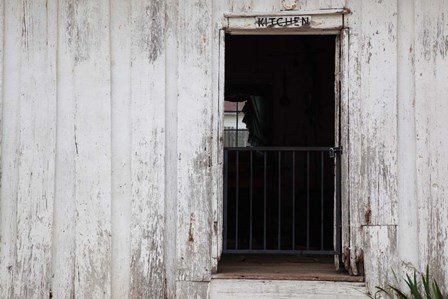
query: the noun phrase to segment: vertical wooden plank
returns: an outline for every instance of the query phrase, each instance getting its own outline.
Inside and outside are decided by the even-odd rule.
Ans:
[[[311,10],[318,10],[320,7],[320,0],[305,0],[303,1],[298,1],[297,10],[304,10],[302,11]]]
[[[218,261],[220,254],[220,239],[223,235],[220,232],[221,225],[219,216],[222,206],[222,177],[218,163],[221,156],[222,147],[219,141],[220,127],[222,123],[221,111],[221,88],[222,84],[221,79],[224,72],[222,61],[224,58],[221,52],[224,48],[224,39],[225,35],[224,31],[220,30],[221,26],[221,19],[220,14],[223,13],[221,6],[221,2],[215,1],[213,4],[213,28],[212,71],[212,87],[213,103],[212,118],[213,122],[212,131],[212,137],[213,139],[211,151],[212,155],[212,185],[212,198],[211,205],[213,217],[212,244],[211,250],[212,258],[212,271],[216,273],[218,266]]]
[[[179,29],[178,110],[178,165],[177,169],[178,177],[177,253],[178,265],[178,280],[195,281],[206,281],[211,279],[211,242],[213,222],[211,203],[211,158],[212,142],[211,135],[213,131],[212,126],[212,106],[213,102],[212,91],[212,44],[213,43],[211,1],[195,0],[197,1],[180,2],[179,7]],[[191,23],[191,18],[198,21]]]
[[[9,57],[4,60],[3,70],[2,117],[2,136],[1,187],[0,194],[1,198],[0,205],[1,236],[0,265],[2,272],[0,276],[0,289],[1,293],[8,297],[13,298],[14,294],[13,284],[19,271],[16,259],[17,219],[17,203],[18,191],[20,151],[19,152],[20,136],[20,105],[20,91],[19,87],[21,66],[20,56],[21,50],[21,21],[22,7],[16,5],[17,1],[12,0],[10,1],[3,1],[4,7],[4,40],[3,57]]]
[[[20,5],[16,3],[5,3],[10,14],[9,25],[19,26],[21,33],[8,26],[7,30],[11,30],[11,39],[7,39],[8,47],[4,55],[9,55],[18,70],[6,69],[16,81],[9,85],[4,99],[10,100],[9,92],[16,103],[6,110],[11,116],[6,116],[5,124],[12,116],[14,124],[5,126],[5,135],[11,143],[9,151],[17,153],[9,162],[17,165],[8,168],[4,175],[12,174],[11,178],[5,177],[12,182],[5,184],[9,195],[2,194],[3,201],[11,202],[1,207],[3,211],[14,214],[6,216],[11,223],[6,228],[7,236],[1,241],[10,243],[1,252],[14,253],[10,258],[6,267],[13,276],[12,285],[3,284],[11,297],[21,298],[25,297],[36,298],[50,293],[51,270],[51,231],[53,216],[55,133],[55,57],[54,5],[52,1],[47,7],[45,1],[23,1]],[[18,135],[10,140],[10,134]],[[12,49],[17,51],[12,53],[7,50]]]
[[[282,7],[281,1],[273,0],[263,0],[261,1],[257,0],[253,0],[249,8],[249,10],[256,12],[275,12],[279,11],[284,10],[283,5]]]
[[[341,36],[336,36],[335,39],[334,60],[335,64],[334,69],[334,126],[335,129],[334,134],[334,144],[337,148],[342,146],[342,135],[341,131],[342,125],[342,119],[341,114],[342,110],[341,83],[342,78],[341,55],[342,57],[341,48]],[[339,224],[336,215],[340,215],[341,218],[343,212],[342,207],[343,205],[342,190],[340,192],[341,199],[340,207],[341,211],[338,211],[338,206],[336,200],[338,195],[335,188],[333,194],[334,202],[333,213],[334,217],[333,222],[333,240],[334,248],[340,249],[336,247],[338,243],[338,230],[342,228],[338,227]],[[341,255],[334,255],[334,261],[335,269],[339,271]],[[333,160],[334,169],[336,169],[337,163],[336,159]],[[333,180],[334,182],[335,187],[337,183],[336,175]],[[341,171],[341,181],[339,182],[342,188],[342,168]],[[342,227],[342,218],[339,223]],[[340,166],[342,167],[342,160]],[[340,158],[342,159],[342,155]]]
[[[3,169],[1,165],[2,165],[2,152],[3,144],[2,146],[3,134],[3,83],[4,65],[3,61],[4,53],[4,39],[5,7],[5,1],[1,1],[0,4],[0,116],[1,114],[0,121],[0,265],[1,269],[5,269],[3,263],[4,255],[3,257],[4,244],[2,241],[4,237],[3,225],[2,220],[4,216],[2,212],[3,206],[2,202],[4,201],[1,196],[2,174]],[[7,291],[3,288],[7,286],[2,283],[6,282],[0,278],[0,292],[7,295]],[[4,278],[9,277],[9,274],[6,274]]]
[[[166,276],[166,298],[176,298],[177,264],[177,202],[178,198],[177,167],[177,163],[178,159],[177,154],[178,149],[177,142],[177,131],[178,125],[177,118],[178,112],[177,108],[178,100],[178,89],[177,85],[178,71],[178,0],[166,0],[166,16],[165,23],[166,28],[165,45],[166,52],[165,61],[165,99],[166,103],[165,108],[165,152],[166,156],[165,161],[165,234],[165,248],[164,248]]]
[[[180,298],[199,299],[208,298],[207,295],[209,284],[208,282],[203,282],[183,281],[178,281],[177,283],[178,285],[176,294],[176,298]]]
[[[111,116],[112,192],[112,218],[111,222],[112,234],[112,263],[111,268],[112,298],[128,298],[130,290],[131,246],[131,204],[132,194],[131,161],[132,151],[131,144],[132,136],[131,125],[132,121],[131,112],[131,0],[125,1],[111,1],[110,29],[111,49]]]
[[[344,8],[346,5],[346,0],[332,0],[332,8]]]
[[[362,274],[363,262],[367,264],[375,261],[363,259],[363,231],[369,226],[397,225],[397,219],[397,113],[396,92],[397,48],[396,38],[397,30],[397,4],[396,0],[378,2],[372,1],[349,1],[348,5],[353,13],[346,18],[350,29],[349,54],[350,110],[349,114],[350,126],[349,141],[350,172],[349,177],[350,221],[350,265],[350,272],[356,275]],[[367,256],[375,256],[375,252],[366,252]],[[381,250],[373,245],[369,250]],[[388,265],[384,265],[384,271],[388,270]],[[372,281],[372,285],[379,282]]]
[[[130,297],[135,298],[142,298],[147,297],[156,298],[165,297],[164,225],[165,173],[165,45],[165,1],[137,0],[132,2],[132,16],[131,55],[132,67],[131,71],[132,103],[132,179],[133,183],[132,190],[131,252],[131,276]]]
[[[416,1],[415,12],[415,110],[416,132],[416,170],[418,213],[418,244],[420,270],[424,270],[428,264],[433,276],[443,285],[444,291],[448,291],[448,242],[446,238],[448,231],[448,204],[446,200],[448,193],[448,184],[447,180],[448,172],[448,155],[445,149],[448,145],[447,131],[448,123],[447,117],[448,107],[446,96],[448,89],[445,83],[448,78],[448,27],[446,17],[448,13],[448,4],[444,1],[434,1],[430,3],[423,1]]]
[[[364,229],[364,235],[365,257],[366,261],[365,265],[366,283],[367,288],[371,294],[375,294],[377,291],[377,286],[386,286],[386,284],[390,284],[395,285],[396,283],[393,271],[399,267],[397,260],[398,251],[397,250],[397,226],[366,226]]]
[[[345,0],[319,0],[319,5],[320,9],[331,9],[344,8],[345,4]]]
[[[329,9],[333,8],[333,0],[319,0],[319,8],[322,9]]]
[[[111,147],[110,56],[109,23],[110,19],[109,2],[105,1],[84,0],[75,2],[74,7],[75,23],[75,57],[74,72],[75,110],[74,137],[76,156],[75,163],[76,175],[76,237],[75,256],[76,260],[75,269],[75,297],[84,298],[109,298],[111,293]]]
[[[75,51],[76,46],[75,41],[76,32],[75,23],[75,6],[74,1],[59,2],[58,9],[58,15],[57,68],[57,118],[56,151],[56,161],[54,213],[53,234],[52,267],[53,276],[52,283],[53,297],[58,298],[73,298],[75,294],[75,247],[76,233],[75,228],[77,219],[76,212],[76,162],[75,115],[76,100],[75,93],[75,79],[74,75]]]
[[[350,128],[349,121],[350,110],[349,95],[349,88],[350,84],[349,79],[349,29],[344,29],[341,33],[340,39],[341,55],[339,68],[340,68],[339,78],[341,87],[340,88],[340,107],[341,111],[340,122],[340,137],[341,135],[340,145],[343,149],[343,153],[341,157],[341,220],[342,256],[342,260],[347,271],[350,267],[350,208],[349,175],[350,171],[349,166],[350,151],[349,132]]]
[[[403,269],[406,273],[411,272],[413,267],[418,267],[418,246],[414,246],[418,243],[418,204],[416,196],[417,181],[416,180],[416,160],[415,111],[414,107],[415,99],[415,71],[414,64],[415,42],[415,25],[414,20],[415,14],[414,1],[398,0],[398,24],[397,49],[398,59],[397,82],[397,111],[398,115],[397,128],[397,148],[398,178],[397,182],[398,192],[398,250],[401,260],[407,269]]]
[[[4,65],[3,61],[4,53],[4,39],[5,7],[5,1],[1,1],[0,4],[0,116],[1,114],[0,121],[0,269],[5,269],[3,264],[4,258],[3,251],[5,247],[2,241],[4,237],[3,225],[2,220],[4,216],[2,212],[3,206],[2,202],[4,201],[2,195],[1,191],[2,179],[2,170],[3,172],[2,163],[2,152],[3,144],[2,146],[3,134],[3,83]],[[5,281],[0,278],[0,293],[7,294]],[[5,278],[9,277],[10,275],[6,273]]]
[[[431,165],[431,170],[429,174],[432,197],[434,202],[432,211],[434,216],[430,218],[433,231],[429,233],[433,236],[431,252],[432,254],[430,266],[434,270],[435,278],[442,282],[445,295],[448,291],[448,241],[446,237],[448,236],[448,203],[446,199],[448,198],[448,153],[444,149],[448,148],[448,139],[447,135],[448,121],[447,117],[448,113],[448,104],[445,97],[448,93],[448,86],[443,82],[448,82],[448,5],[447,1],[438,1],[433,3],[437,18],[433,20],[437,23],[435,43],[437,40],[437,58],[434,64],[437,85],[436,104],[429,98],[424,99],[428,102],[432,103],[431,108],[432,112],[429,117],[432,121],[431,138],[432,139],[430,151],[433,157]],[[432,178],[433,173],[438,175]],[[444,169],[441,165],[445,165]]]
[[[252,11],[252,4],[254,0],[228,0],[228,6],[231,12],[247,12]]]
[[[225,32],[221,29],[225,21],[223,17],[226,8],[224,3],[220,1],[213,1],[213,24],[214,28],[213,33],[212,67],[213,71],[212,75],[213,93],[213,105],[212,118],[213,122],[212,133],[212,173],[213,177],[212,182],[212,207],[213,219],[212,242],[212,271],[216,273],[218,263],[222,250],[222,233],[223,199],[223,121],[224,115],[223,111],[224,103],[224,54]]]
[[[362,48],[361,29],[362,3],[358,1],[349,2],[349,6],[353,13],[347,18],[350,36],[349,37],[348,52],[349,62],[348,60],[347,81],[349,83],[348,92],[349,109],[347,117],[349,122],[348,137],[349,144],[343,155],[348,157],[349,172],[347,180],[347,185],[349,203],[350,241],[349,252],[344,253],[346,257],[349,257],[349,261],[344,263],[351,265],[348,268],[350,274],[357,275],[362,275],[362,268],[363,266],[361,257],[362,251],[362,240],[361,217],[362,211],[357,210],[357,203],[360,199],[361,173],[360,174],[359,160],[362,154],[358,132],[362,122],[360,118],[361,102],[361,56]]]
[[[24,1],[22,15],[22,66],[20,88],[21,92],[20,107],[21,128],[20,145],[21,156],[19,170],[19,181],[17,219],[17,262],[22,267],[16,280],[16,287],[15,291],[18,297],[38,297],[51,295],[51,250],[53,215],[55,162],[56,104],[56,1]]]
[[[218,263],[222,253],[223,239],[223,165],[223,151],[224,145],[223,141],[224,127],[224,83],[225,61],[224,52],[225,54],[225,34],[224,30],[216,30],[217,34],[215,38],[216,47],[214,54],[214,72],[213,81],[214,85],[213,106],[213,134],[212,160],[213,170],[213,197],[212,206],[213,216],[212,261],[212,272],[216,272]]]
[[[430,106],[426,100],[426,97],[434,97],[434,92],[436,89],[436,83],[434,80],[433,65],[435,57],[433,57],[434,25],[431,20],[432,16],[428,16],[427,5],[421,1],[415,1],[415,59],[415,96],[414,103],[415,107],[416,139],[416,179],[419,183],[416,188],[418,207],[418,237],[419,243],[418,247],[420,263],[420,267],[427,265],[429,261],[430,253],[430,235],[431,203],[432,199],[431,194],[431,186],[425,184],[429,184],[432,178],[430,166],[431,164],[431,156],[428,150],[430,139],[429,126]],[[425,26],[423,30],[416,26]],[[434,9],[433,5],[429,5],[428,8]]]
[[[3,0],[0,4],[0,115],[2,115],[3,101],[3,74],[4,70],[3,65],[4,65],[3,61],[4,51],[4,2]],[[0,166],[1,164],[1,159],[2,139],[2,129],[3,119],[4,118],[0,117]],[[0,167],[0,184],[1,182],[1,165]],[[1,235],[1,226],[0,228],[0,237]],[[0,190],[1,188],[1,183],[0,185]],[[1,216],[1,212],[0,210],[0,214]]]
[[[397,186],[397,135],[396,131],[397,125],[397,87],[396,83],[397,73],[397,0],[388,0],[380,3],[373,1],[363,2],[361,28],[362,32],[361,73],[361,111],[362,122],[359,131],[360,135],[358,140],[361,144],[362,149],[359,164],[353,167],[360,167],[360,172],[362,176],[361,189],[362,194],[358,201],[361,205],[359,210],[364,212],[361,223],[366,225],[377,224],[396,224]]]

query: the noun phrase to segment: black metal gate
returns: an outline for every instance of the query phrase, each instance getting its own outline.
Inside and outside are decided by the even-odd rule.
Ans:
[[[223,253],[306,254],[331,255],[340,253],[341,193],[341,149],[332,147],[226,147],[224,151],[224,224]]]

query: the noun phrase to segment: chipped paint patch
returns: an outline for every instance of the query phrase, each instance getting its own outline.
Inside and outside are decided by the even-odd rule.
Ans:
[[[160,55],[164,47],[164,24],[165,20],[164,1],[158,0],[145,2],[145,5],[135,18],[135,26],[133,29],[133,33],[139,49],[145,53],[149,63],[154,62]]]

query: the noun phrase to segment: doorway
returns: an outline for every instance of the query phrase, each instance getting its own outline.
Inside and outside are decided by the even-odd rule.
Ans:
[[[224,156],[224,205],[223,260],[240,255],[257,255],[256,259],[278,259],[277,255],[309,256],[314,255],[331,257],[340,252],[340,207],[338,201],[340,197],[340,168],[337,129],[337,108],[335,82],[337,36],[333,35],[225,35]]]

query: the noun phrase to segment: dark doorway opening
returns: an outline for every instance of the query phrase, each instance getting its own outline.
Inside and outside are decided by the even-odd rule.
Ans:
[[[335,157],[339,152],[335,145],[336,105],[335,98],[335,72],[336,36],[296,36],[292,35],[276,36],[237,36],[227,35],[225,52],[224,171],[224,219],[223,254],[310,254],[327,255],[338,254],[339,248],[335,241],[335,214],[335,197],[338,185]]]
[[[258,96],[266,102],[262,105],[266,110],[264,129],[265,139],[263,143],[250,144],[246,140],[237,144],[234,139],[226,139],[226,146],[256,146],[260,145],[271,146],[324,146],[335,145],[335,93],[334,89],[335,75],[335,36],[293,36],[289,35],[281,36],[256,36],[226,35],[225,64],[225,106],[227,133],[231,129],[230,112],[239,111],[241,114],[246,102],[242,101],[237,105],[235,98],[241,95],[249,95]],[[244,115],[239,118],[238,130],[247,131],[243,121]]]
[[[336,50],[336,36],[261,36],[237,36],[227,35],[225,53],[224,170],[224,214],[223,255],[219,264],[217,277],[234,278],[307,279],[312,271],[314,279],[333,280],[346,280],[346,275],[340,276],[334,272],[333,255],[340,254],[340,149],[336,147],[337,106],[335,90]]]

